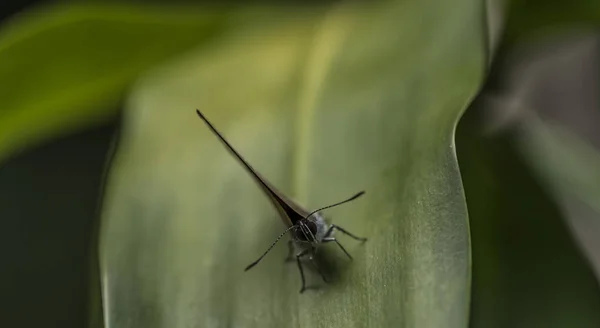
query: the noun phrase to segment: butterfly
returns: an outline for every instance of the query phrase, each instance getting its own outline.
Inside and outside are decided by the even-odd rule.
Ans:
[[[311,211],[309,211],[281,193],[269,182],[256,171],[229,143],[197,108],[197,114],[218,138],[226,148],[245,168],[275,207],[287,229],[281,233],[266,251],[255,261],[246,267],[245,271],[249,270],[259,263],[272,249],[283,236],[291,232],[291,238],[288,242],[289,251],[288,258],[295,257],[301,277],[302,285],[300,293],[304,292],[306,288],[305,277],[301,259],[307,257],[311,260],[326,283],[326,278],[314,261],[317,247],[324,243],[335,242],[351,261],[352,257],[334,236],[335,231],[339,231],[358,241],[365,242],[367,238],[358,237],[337,225],[327,223],[321,212],[322,210],[343,204],[355,200],[366,192],[361,191],[346,200]]]

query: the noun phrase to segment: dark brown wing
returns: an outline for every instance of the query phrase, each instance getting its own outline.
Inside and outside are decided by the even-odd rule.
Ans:
[[[229,151],[230,153],[234,155],[250,174],[265,193],[278,211],[282,219],[287,226],[296,225],[298,221],[307,216],[310,212],[308,211],[285,196],[274,187],[256,171],[244,159],[228,142],[206,118],[198,109],[197,112],[198,115],[221,141]]]

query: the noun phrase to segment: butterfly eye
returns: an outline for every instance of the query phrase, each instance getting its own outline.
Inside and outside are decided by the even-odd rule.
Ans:
[[[299,227],[295,230],[295,234],[297,238],[303,241],[311,241],[312,239],[310,238],[311,234],[310,230],[307,226],[303,220],[298,223],[297,227]]]
[[[315,222],[308,220],[304,220],[300,222],[303,230],[303,234],[307,240],[312,242],[316,241],[316,237],[315,236],[317,233],[317,226]]]
[[[318,234],[317,233],[317,223],[313,221],[308,221],[307,219],[306,226],[310,233],[313,237],[314,239],[314,235]]]

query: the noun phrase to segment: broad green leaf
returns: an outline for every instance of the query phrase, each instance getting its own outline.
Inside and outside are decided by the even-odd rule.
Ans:
[[[288,6],[272,9],[269,15],[255,14],[267,23],[231,31],[210,48],[201,49],[184,59],[155,71],[139,83],[129,99],[122,138],[107,183],[101,235],[101,265],[107,327],[467,327],[470,296],[470,245],[466,206],[454,150],[453,134],[457,119],[477,91],[487,63],[482,3],[471,1],[390,1],[362,5],[343,3],[320,10],[299,12]],[[364,245],[338,234],[341,242],[355,258],[351,263],[334,245],[325,245],[320,261],[333,283],[326,286],[314,272],[306,276],[311,289],[299,295],[300,279],[296,264],[283,262],[288,248],[282,241],[258,266],[245,273],[243,268],[258,257],[285,228],[258,187],[194,114],[198,107],[253,166],[282,191],[310,209],[330,204],[363,189],[368,193],[357,201],[325,212],[333,222],[358,235],[370,238]]]
[[[564,214],[548,192],[536,178],[536,174],[527,166],[523,156],[518,151],[521,142],[513,132],[492,136],[482,134],[476,115],[481,113],[481,108],[472,108],[459,124],[457,134],[457,149],[470,217],[473,255],[473,295],[471,311],[471,327],[499,328],[508,327],[600,327],[600,285],[565,222]]]
[[[21,148],[54,136],[64,134],[114,117],[118,103],[123,96],[125,90],[140,73],[152,66],[191,47],[208,41],[217,31],[223,20],[222,14],[167,9],[161,6],[144,8],[116,5],[71,5],[38,8],[34,11],[25,11],[1,28],[0,36],[0,161]]]

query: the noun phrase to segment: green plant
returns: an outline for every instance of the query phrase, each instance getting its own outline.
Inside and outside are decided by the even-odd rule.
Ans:
[[[248,5],[217,9],[199,6],[81,5],[46,8],[6,25],[0,39],[0,105],[0,159],[7,160],[32,145],[116,118],[116,107],[123,105],[122,128],[107,166],[91,272],[90,326],[123,327],[248,326],[365,327],[567,326],[594,327],[599,323],[600,289],[586,262],[568,237],[552,198],[528,175],[531,168],[523,164],[514,150],[516,142],[508,137],[499,142],[480,133],[480,122],[470,112],[460,124],[458,139],[460,170],[454,140],[457,121],[481,90],[491,59],[485,2],[473,0],[457,0],[450,2],[418,1],[342,2],[306,6]],[[288,248],[280,245],[253,271],[242,271],[283,229],[275,212],[253,182],[196,117],[196,107],[202,110],[245,158],[281,190],[311,208],[321,207],[364,188],[367,192],[359,201],[325,212],[335,222],[370,238],[365,245],[345,243],[356,259],[352,262],[325,250],[323,266],[334,282],[300,295],[297,268],[283,262]],[[513,224],[522,224],[532,235],[519,243],[508,237]],[[557,248],[554,252],[525,252],[533,244]],[[321,285],[318,276],[308,275],[308,285]],[[566,282],[552,290],[545,289],[563,276]],[[537,227],[543,231],[544,240],[535,239]],[[552,316],[544,312],[556,308]]]

